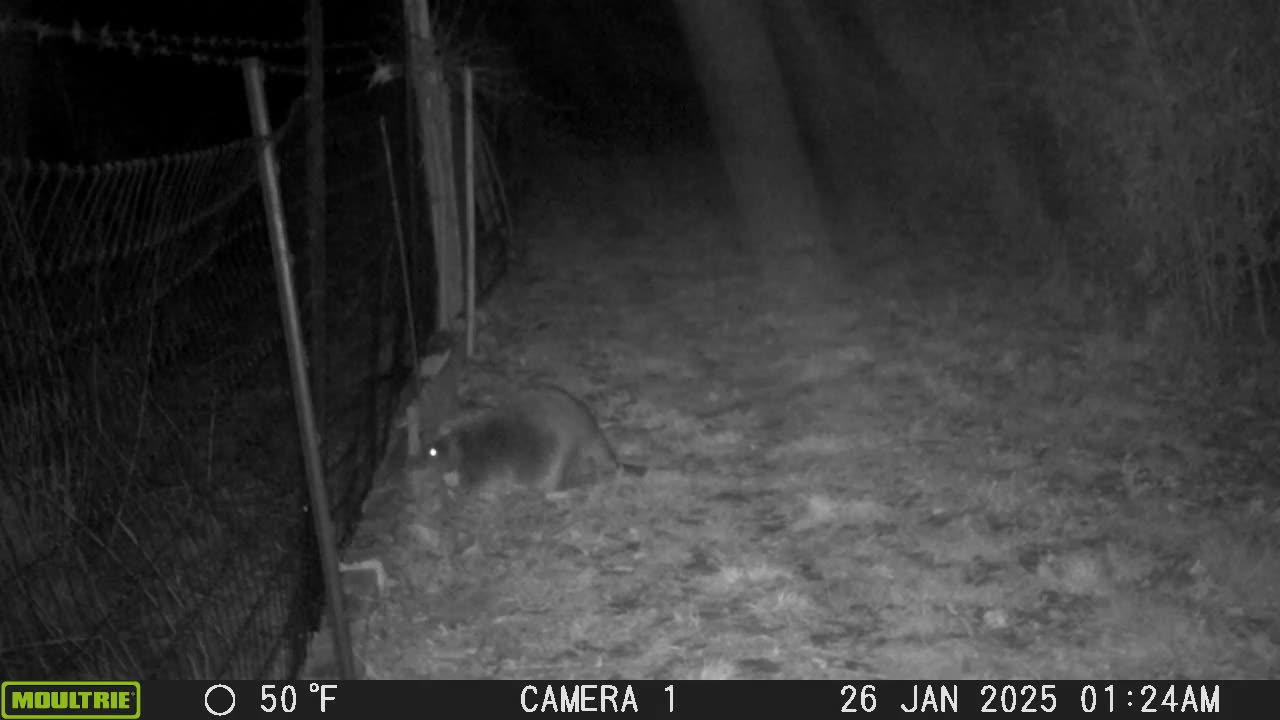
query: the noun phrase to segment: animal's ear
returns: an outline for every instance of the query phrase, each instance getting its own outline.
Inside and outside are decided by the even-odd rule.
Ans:
[[[455,416],[441,422],[436,426],[433,444],[440,445],[458,430],[479,421],[486,415],[487,411],[482,409],[478,409],[473,411]]]

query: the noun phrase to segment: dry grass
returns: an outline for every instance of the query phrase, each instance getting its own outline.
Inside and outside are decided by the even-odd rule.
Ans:
[[[628,201],[603,186],[572,188],[577,204],[551,206],[536,222],[532,282],[512,282],[493,299],[482,347],[487,372],[467,392],[481,394],[535,377],[559,382],[589,398],[624,454],[653,467],[646,479],[602,484],[557,496],[501,495],[471,501],[450,522],[480,545],[445,562],[436,539],[443,525],[432,493],[395,482],[374,491],[387,512],[367,517],[349,559],[379,557],[392,579],[385,595],[367,602],[355,624],[359,659],[372,678],[915,678],[1280,677],[1280,567],[1275,452],[1280,426],[1228,398],[1210,398],[1167,384],[1143,347],[1048,326],[1027,304],[1009,303],[995,287],[944,288],[911,297],[894,280],[865,279],[841,306],[776,307],[754,293],[754,270],[727,234],[721,208],[691,175],[648,165],[645,233],[621,239],[610,234]],[[586,162],[565,177],[589,177],[599,169]]]

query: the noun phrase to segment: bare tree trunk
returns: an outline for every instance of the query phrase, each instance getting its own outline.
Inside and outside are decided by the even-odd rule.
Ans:
[[[697,69],[723,161],[733,187],[745,233],[757,252],[764,276],[773,289],[791,297],[811,292],[832,279],[826,230],[817,189],[777,63],[773,43],[765,25],[759,0],[680,0],[676,3]]]

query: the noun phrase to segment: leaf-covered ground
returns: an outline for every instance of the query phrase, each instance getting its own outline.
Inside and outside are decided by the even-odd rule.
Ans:
[[[849,259],[847,292],[826,302],[781,301],[759,291],[757,259],[736,237],[712,157],[594,157],[584,151],[556,166],[523,218],[532,253],[485,306],[479,361],[464,374],[463,396],[481,405],[530,380],[553,381],[585,397],[624,457],[651,467],[647,477],[602,483],[556,495],[480,493],[447,519],[461,541],[450,562],[444,562],[439,496],[397,474],[375,489],[348,561],[379,560],[387,572],[386,592],[354,605],[356,658],[372,678],[1275,678],[1280,676],[1280,436],[1273,385],[1255,376],[1228,385],[1164,371],[1152,346],[1055,322],[1033,295],[1000,280],[946,272],[947,261],[895,256],[895,223],[868,221],[849,242],[884,249],[874,262]]]

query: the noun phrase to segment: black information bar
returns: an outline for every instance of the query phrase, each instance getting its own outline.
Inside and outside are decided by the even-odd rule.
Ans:
[[[385,717],[460,717],[515,718],[539,714],[611,714],[648,718],[701,718],[750,715],[787,719],[846,716],[905,717],[917,714],[1031,714],[1070,717],[1149,717],[1161,715],[1213,714],[1234,717],[1280,717],[1280,681],[1063,681],[1059,682],[983,681],[934,682],[914,681],[654,681],[582,683],[559,681],[354,681],[277,683],[149,681],[140,684],[132,701],[125,695],[101,695],[111,703],[93,707],[96,696],[73,686],[58,696],[58,686],[24,687],[12,682],[5,687],[4,718],[66,717],[68,701],[78,717],[140,717],[145,719],[256,718],[352,720]]]

